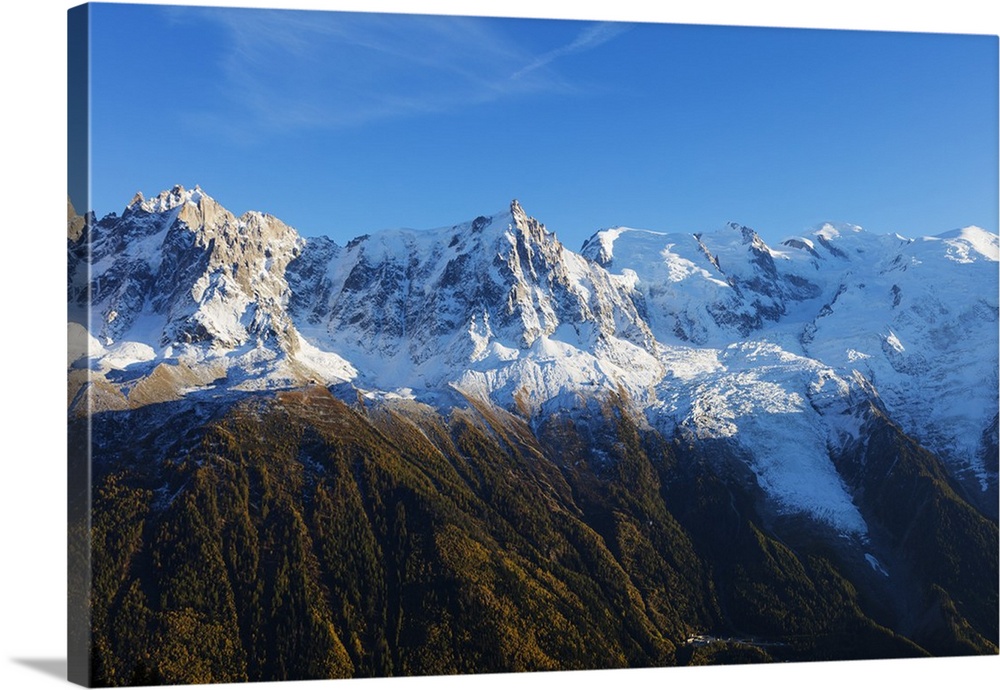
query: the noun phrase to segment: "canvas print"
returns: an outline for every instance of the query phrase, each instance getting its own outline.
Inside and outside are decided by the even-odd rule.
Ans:
[[[998,654],[998,399],[997,36],[983,36],[95,3],[69,11],[68,369],[70,679],[90,687]]]

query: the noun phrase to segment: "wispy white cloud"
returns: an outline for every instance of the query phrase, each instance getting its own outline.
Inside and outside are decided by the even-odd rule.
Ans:
[[[627,25],[609,23],[585,24],[568,44],[544,51],[529,45],[511,29],[511,21],[452,16],[392,15],[352,13],[187,8],[173,20],[208,21],[223,30],[219,89],[214,109],[200,111],[201,123],[215,122],[232,136],[249,136],[277,130],[326,129],[357,126],[381,119],[447,111],[507,98],[576,90],[573,83],[556,68],[559,58],[597,48],[626,31]]]
[[[517,80],[546,66],[564,56],[589,50],[597,47],[615,38],[628,29],[628,24],[603,22],[598,24],[588,26],[570,43],[543,54],[534,59],[531,63],[514,73],[511,78]]]

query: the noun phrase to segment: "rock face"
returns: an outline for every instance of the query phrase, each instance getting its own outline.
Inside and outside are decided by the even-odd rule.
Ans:
[[[954,478],[989,505],[997,485],[996,465],[988,449],[997,414],[997,237],[976,227],[918,239],[871,235],[854,226],[826,226],[771,248],[751,229],[732,222],[713,233],[668,234],[625,228],[602,230],[575,254],[518,204],[455,226],[424,231],[389,230],[362,236],[342,247],[326,238],[303,238],[274,217],[251,211],[237,218],[201,190],[177,187],[148,200],[138,194],[123,211],[82,228],[69,242],[71,321],[83,330],[75,369],[91,371],[76,405],[112,400],[116,406],[288,387],[313,381],[347,385],[370,399],[410,398],[436,406],[451,404],[456,391],[523,416],[536,426],[552,415],[585,415],[612,393],[645,423],[673,437],[731,443],[782,514],[809,514],[850,534],[865,535],[868,529],[832,459],[860,441],[875,409],[946,461]]]
[[[359,384],[376,389],[437,388],[461,381],[487,391],[504,388],[509,403],[513,390],[526,384],[533,396],[536,386],[523,379],[560,360],[555,356],[534,356],[554,347],[569,347],[578,358],[586,358],[586,374],[564,368],[559,374],[588,380],[609,377],[598,370],[595,353],[610,353],[609,365],[633,352],[637,355],[634,363],[655,367],[655,339],[638,313],[627,286],[567,249],[514,201],[510,209],[455,226],[431,231],[389,231],[353,240],[345,249],[323,240],[307,241],[300,258],[289,266],[289,282],[294,286],[289,312],[319,348],[344,354],[360,369]],[[548,389],[538,401],[569,390]],[[392,362],[399,371],[386,371],[385,362]],[[530,360],[531,372],[520,371]]]
[[[83,232],[87,222],[87,218],[78,214],[73,205],[72,200],[68,198],[67,201],[68,211],[67,234],[68,240],[72,242],[78,241]]]
[[[186,372],[184,389],[213,385],[220,379],[238,388],[290,386],[309,377],[308,367],[300,365],[295,357],[301,350],[299,337],[286,309],[289,293],[285,269],[298,255],[303,243],[296,232],[272,216],[250,211],[237,218],[198,188],[189,191],[178,186],[147,201],[138,193],[120,216],[108,215],[71,246],[71,254],[80,257],[70,266],[71,302],[81,309],[90,298],[90,331],[102,348],[96,371],[122,383],[126,395],[139,380],[163,366],[182,366]],[[162,390],[169,400],[183,392],[167,385]],[[85,289],[79,287],[89,266],[90,280]]]
[[[284,349],[294,349],[294,335],[283,306],[288,290],[284,275],[287,264],[297,256],[301,242],[296,233],[275,218],[252,212],[237,218],[197,188],[191,192],[177,187],[146,202],[139,194],[120,217],[107,217],[97,224],[89,238],[93,265],[107,265],[92,285],[91,300],[99,313],[101,328],[94,335],[106,341],[120,341],[143,321],[158,320],[159,333],[145,332],[157,337],[152,346],[205,342],[222,349],[233,349],[253,341],[270,341]]]

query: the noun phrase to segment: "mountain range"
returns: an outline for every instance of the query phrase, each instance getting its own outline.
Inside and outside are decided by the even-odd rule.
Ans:
[[[340,245],[324,237],[304,237],[271,215],[251,211],[237,217],[200,189],[176,187],[148,200],[138,193],[119,216],[68,215],[69,411],[71,434],[92,461],[96,599],[92,672],[104,684],[332,676],[997,652],[998,312],[1000,237],[975,226],[914,239],[830,223],[771,247],[754,230],[732,222],[710,233],[667,233],[622,227],[599,230],[576,253],[514,201],[499,211],[445,228],[377,231]],[[306,579],[284,614],[266,549],[290,549]],[[186,635],[201,638],[202,666],[133,658],[141,645],[177,644]],[[268,599],[272,618],[293,627],[302,646],[287,648],[247,602]],[[348,555],[334,528],[349,530],[365,557]],[[183,587],[170,579],[200,563]],[[219,579],[227,586],[187,600]]]

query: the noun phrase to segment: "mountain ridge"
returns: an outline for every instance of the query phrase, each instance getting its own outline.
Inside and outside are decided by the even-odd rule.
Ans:
[[[639,419],[665,432],[698,439],[731,439],[747,452],[749,466],[779,506],[820,516],[859,536],[867,531],[829,457],[859,436],[869,399],[946,461],[956,478],[989,496],[996,492],[996,472],[985,459],[989,426],[997,416],[995,367],[976,354],[996,351],[997,237],[978,228],[956,229],[931,238],[870,235],[856,226],[821,225],[813,234],[770,247],[752,229],[732,222],[713,232],[687,234],[616,228],[596,232],[578,255],[513,200],[506,210],[435,230],[386,230],[356,238],[343,247],[325,238],[304,238],[272,216],[251,211],[237,218],[199,188],[174,187],[149,200],[137,194],[120,217],[112,214],[90,225],[72,245],[70,272],[91,276],[70,298],[80,310],[91,304],[77,350],[88,354],[71,367],[90,405],[126,408],[159,400],[212,398],[223,393],[288,388],[315,382],[349,386],[368,399],[412,399],[433,405],[450,398],[452,388],[523,416],[533,423],[566,410],[586,414],[589,400],[620,392]]]

